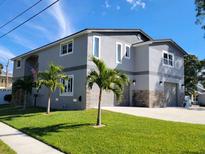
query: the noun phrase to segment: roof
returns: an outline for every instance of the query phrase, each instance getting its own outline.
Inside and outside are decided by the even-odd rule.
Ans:
[[[176,47],[178,50],[179,48],[179,52],[180,50],[184,55],[188,55],[188,53],[180,46],[174,41],[171,39],[159,39],[157,40],[152,40],[140,43],[136,43],[132,45],[135,46],[139,46],[149,44],[164,43],[170,43]]]
[[[104,28],[87,28],[82,30],[65,37],[57,40],[53,42],[47,44],[35,49],[20,55],[11,59],[12,60],[14,60],[25,56],[28,55],[41,51],[41,50],[49,47],[59,43],[63,41],[72,37],[74,37],[89,33],[96,32],[123,32],[121,33],[136,32],[134,33],[138,32],[142,34],[149,40],[154,40],[151,37],[142,30],[140,29],[118,29],[110,28],[112,29]]]

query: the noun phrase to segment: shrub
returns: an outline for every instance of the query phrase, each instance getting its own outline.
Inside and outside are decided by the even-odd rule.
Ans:
[[[9,102],[11,102],[12,98],[12,95],[10,94],[8,94],[4,96],[4,101]]]

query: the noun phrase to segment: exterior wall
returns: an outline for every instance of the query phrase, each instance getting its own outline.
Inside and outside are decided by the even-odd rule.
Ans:
[[[135,59],[136,57],[134,48],[131,48],[130,55],[130,59],[127,59],[124,57],[125,53],[125,44],[130,45],[130,46],[134,43],[140,42],[143,40],[139,40],[135,34],[128,35],[127,33],[126,35],[122,34],[98,33],[88,34],[88,65],[87,74],[89,73],[91,69],[95,68],[93,64],[89,59],[93,54],[93,36],[100,36],[101,43],[100,48],[100,59],[103,59],[107,66],[111,68],[115,68],[124,72],[128,74],[128,76],[132,81],[133,77],[133,76],[129,73],[134,71],[135,67]],[[126,93],[123,102],[117,102],[112,92],[104,92],[103,95],[102,101],[102,105],[107,106],[119,105],[124,103],[125,102],[130,102],[130,97],[127,97],[127,92],[124,93]],[[88,105],[87,108],[94,107],[96,107],[98,102],[98,98],[99,90],[95,85],[92,90],[87,89],[87,91],[86,95],[87,99],[86,101]],[[122,64],[117,64],[116,61],[116,44],[117,42],[122,43],[123,47],[122,46],[123,52]],[[130,91],[129,87],[126,91]]]
[[[74,49],[73,53],[64,56],[60,56],[60,44],[58,44],[52,47],[46,49],[42,52],[40,52],[38,53],[39,57],[39,70],[40,72],[46,70],[51,62],[62,66],[65,68],[69,68],[79,66],[86,65],[87,61],[87,35],[83,35],[83,36],[75,38],[74,39]]]
[[[13,73],[14,81],[18,78],[23,77],[24,76],[25,66],[25,59],[24,59],[20,58],[22,59],[18,59],[21,60],[21,68],[17,69],[16,66],[17,59],[16,61],[15,59],[13,66],[14,66],[13,69]]]
[[[86,69],[82,69],[84,70],[77,70],[73,71],[65,72],[65,74],[72,75],[74,75],[74,91],[73,96],[62,96],[60,95],[60,91],[58,88],[53,94],[51,98],[51,108],[64,109],[85,109],[86,107],[86,98],[85,91],[86,79],[85,75],[86,73]],[[48,91],[45,87],[41,89],[39,93],[39,97],[37,99],[37,106],[45,107],[47,106],[48,96]],[[31,101],[33,101],[34,100],[32,98]],[[81,96],[81,101],[80,99]],[[31,102],[33,103],[35,102]]]
[[[59,56],[60,52],[60,43],[49,48],[47,48],[40,52],[35,53],[38,57],[38,62],[39,64],[38,69],[40,72],[46,70],[51,62],[58,65],[62,65],[66,74],[70,75],[74,75],[74,96],[59,96],[60,93],[58,89],[52,96],[51,108],[68,109],[83,109],[96,107],[98,102],[99,90],[95,84],[92,90],[91,90],[86,87],[86,77],[91,69],[95,68],[94,64],[89,60],[93,53],[93,36],[100,36],[100,59],[103,59],[109,68],[115,68],[127,74],[131,82],[129,86],[125,88],[123,101],[117,102],[115,97],[112,92],[103,92],[102,105],[107,106],[120,105],[135,106],[158,107],[164,107],[164,85],[158,83],[163,82],[170,82],[178,84],[178,102],[181,106],[184,94],[184,90],[181,85],[184,83],[183,75],[184,77],[183,55],[174,47],[169,44],[145,45],[135,47],[131,46],[130,59],[125,59],[125,45],[129,45],[146,40],[142,36],[142,40],[138,40],[137,34],[126,34],[117,33],[119,34],[107,33],[92,33],[74,38],[74,49],[73,53],[65,56]],[[162,56],[163,50],[165,50],[173,53],[175,58],[175,67],[172,68],[162,65]],[[42,88],[37,99],[38,106],[47,106],[47,88]],[[116,63],[116,42],[122,43],[123,47],[123,54],[122,63]],[[25,59],[29,57],[25,57],[21,63],[21,68],[19,69],[14,68],[14,77],[16,78],[25,76]],[[33,94],[29,98],[30,104],[33,104]],[[80,97],[83,99],[80,101]]]
[[[60,95],[59,89],[54,92],[52,96],[51,103],[51,108],[66,109],[83,109],[85,108],[86,92],[85,88],[86,83],[87,53],[87,35],[82,35],[79,37],[74,38],[74,42],[73,53],[64,56],[60,56],[60,43],[49,48],[47,48],[42,51],[36,53],[34,54],[38,56],[38,68],[39,72],[45,71],[51,63],[52,63],[63,66],[65,74],[72,75],[74,75],[74,95],[72,96],[60,96],[59,93]],[[47,92],[48,94],[47,87],[46,89],[45,87],[41,89],[39,93],[39,97],[37,97],[37,105],[40,106],[44,106],[44,108],[47,104]],[[14,73],[15,79],[16,79],[25,75],[25,59],[26,59],[33,55],[30,55],[23,58],[21,64],[21,68],[17,70],[14,66]],[[33,90],[33,94],[28,97],[28,101],[30,105],[34,104],[34,99],[33,95],[35,92],[35,90]],[[79,99],[81,95],[81,102]],[[14,65],[15,66],[15,62]]]
[[[43,71],[47,69],[49,65],[49,63],[55,63],[55,64],[63,66],[65,70],[65,73],[69,75],[74,75],[74,95],[72,96],[59,96],[60,93],[58,89],[53,95],[52,98],[51,108],[72,109],[84,109],[85,107],[85,101],[86,93],[85,89],[86,81],[86,74],[87,52],[87,35],[83,35],[83,36],[75,38],[74,39],[74,50],[72,54],[69,54],[64,56],[60,56],[60,44],[57,45],[47,49],[44,51],[39,53],[39,72]],[[40,91],[40,96],[39,105],[46,106],[47,104],[47,96],[44,94],[47,94],[47,90],[45,88]],[[80,95],[82,99],[80,102],[79,99]],[[49,60],[44,60],[48,58],[49,56]]]
[[[137,81],[136,82],[134,86],[133,84],[131,87],[131,98],[132,106],[148,107],[149,105],[149,76],[147,72],[149,71],[149,54],[148,45],[145,45],[137,47],[134,49],[135,57],[134,70],[133,75],[134,73],[133,80]]]
[[[184,56],[175,48],[169,44],[159,44],[157,45],[153,45],[149,47],[149,89],[151,93],[155,93],[155,95],[150,95],[150,107],[163,107],[164,101],[163,95],[162,95],[164,91],[164,82],[176,83],[178,86],[177,92],[178,104],[180,107],[183,103],[184,93],[184,89],[181,84],[184,84]],[[171,67],[163,65],[162,57],[163,55],[163,50],[167,51],[174,54],[174,67]],[[157,101],[154,100],[158,100],[159,103],[157,105]],[[160,84],[160,81],[162,81],[162,84]]]
[[[133,73],[134,75],[134,79],[136,82],[135,86],[132,86],[131,93],[132,91],[132,106],[159,107],[163,107],[167,105],[164,98],[164,82],[169,82],[178,84],[177,93],[177,97],[179,107],[183,104],[184,94],[184,88],[180,85],[184,84],[184,59],[182,54],[174,47],[169,44],[158,44],[156,45],[146,45],[140,46],[135,48],[135,68]],[[175,62],[174,67],[165,66],[162,62],[163,50],[173,53]],[[162,81],[162,84],[159,82]]]

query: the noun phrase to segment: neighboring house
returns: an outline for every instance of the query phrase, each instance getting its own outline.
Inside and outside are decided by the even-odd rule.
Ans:
[[[58,89],[52,96],[52,108],[75,109],[85,109],[97,106],[99,90],[96,85],[91,91],[86,86],[86,78],[91,69],[95,68],[94,64],[90,61],[90,57],[94,56],[105,61],[105,62],[109,67],[117,69],[127,74],[130,80],[130,85],[125,88],[123,100],[121,102],[117,102],[112,92],[104,92],[102,100],[104,106],[111,106],[115,105],[132,106],[158,107],[175,106],[180,106],[183,104],[184,94],[184,55],[187,54],[182,48],[171,39],[155,40],[141,30],[139,29],[85,29],[76,33],[16,57],[12,59],[14,62],[14,70],[13,72],[14,80],[29,75],[34,75],[39,71],[45,71],[48,67],[49,63],[54,63],[64,67],[64,71],[71,80],[63,82],[65,86],[65,91],[62,92]],[[47,92],[46,88],[42,88],[37,99],[37,106],[47,106]],[[29,98],[32,100],[33,96]]]
[[[8,73],[8,82],[7,79],[6,74],[3,70],[1,75],[0,73],[0,89],[10,88],[9,87],[11,88],[12,84],[12,74]]]
[[[2,73],[0,76],[0,104],[3,104],[8,103],[4,101],[4,96],[8,94],[11,94],[12,82],[12,74],[8,73],[8,77],[7,76],[6,78],[6,74],[3,70]],[[8,78],[8,82],[7,79],[7,77]]]
[[[197,99],[198,97],[198,102],[200,105],[204,105],[205,107],[205,87],[203,87],[203,85],[199,83],[198,82],[197,88],[198,86],[198,95]],[[198,75],[205,80],[205,69],[202,69]]]

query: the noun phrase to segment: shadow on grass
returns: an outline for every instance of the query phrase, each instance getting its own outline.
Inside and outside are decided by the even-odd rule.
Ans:
[[[58,124],[49,126],[41,127],[28,127],[20,129],[20,131],[26,132],[32,135],[35,135],[42,136],[46,135],[50,133],[55,133],[60,132],[64,129],[69,130],[67,129],[72,129],[81,128],[86,126],[90,126],[93,124],[89,123],[75,124],[70,124],[65,123],[61,124]]]
[[[205,151],[200,151],[200,150],[197,152],[184,151],[182,154],[205,154]]]
[[[4,120],[8,121],[14,119],[12,118],[23,117],[30,117],[34,115],[35,113],[39,113],[45,111],[44,109],[40,108],[28,108],[25,110],[23,110],[21,106],[7,105],[0,105],[0,121],[4,121]]]

